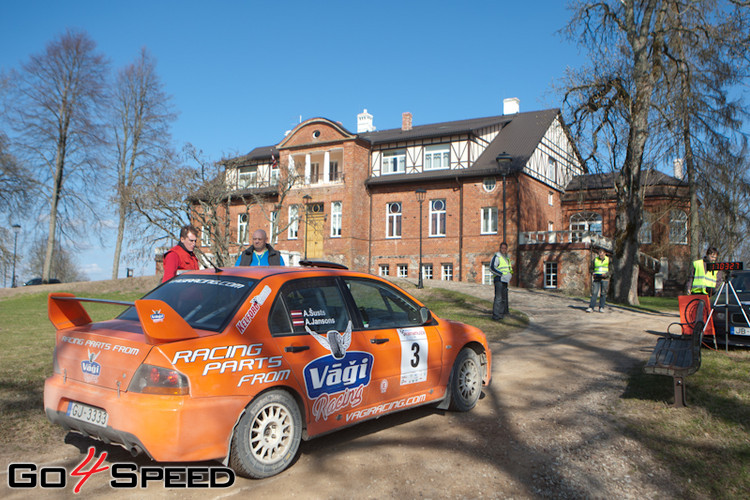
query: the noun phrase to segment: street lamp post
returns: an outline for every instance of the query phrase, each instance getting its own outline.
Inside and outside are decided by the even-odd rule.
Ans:
[[[312,198],[309,194],[303,195],[303,204],[305,212],[305,224],[304,259],[306,262],[307,258],[307,252],[308,230],[308,204]]]
[[[15,234],[14,239],[14,250],[13,259],[12,282],[12,287],[14,288],[17,286],[16,281],[16,266],[17,244],[17,238],[21,228],[21,224],[12,224],[12,228]]]
[[[507,242],[506,208],[506,176],[509,175],[512,158],[508,153],[504,152],[497,155],[496,160],[501,177],[502,175],[503,194],[502,192],[503,202],[503,242]]]
[[[426,190],[420,188],[415,191],[416,197],[419,204],[419,258],[418,277],[418,281],[417,288],[422,290],[423,286],[422,254],[422,211],[423,203],[425,199],[426,195]]]

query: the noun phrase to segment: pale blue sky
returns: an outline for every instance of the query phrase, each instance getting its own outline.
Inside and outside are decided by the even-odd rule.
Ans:
[[[519,97],[522,111],[560,107],[559,97],[551,92],[551,84],[563,76],[565,69],[583,64],[577,49],[558,34],[570,17],[563,0],[517,1],[319,1],[101,1],[63,1],[3,0],[0,4],[0,69],[16,68],[68,28],[84,29],[117,69],[133,61],[145,45],[157,61],[157,70],[179,116],[172,129],[176,148],[190,141],[211,159],[248,152],[256,147],[275,144],[301,120],[321,116],[340,122],[351,131],[356,131],[356,115],[365,108],[373,115],[377,130],[400,127],[402,111],[412,112],[415,125],[501,114],[503,98]],[[111,276],[112,244],[102,248],[94,243],[78,257],[79,263],[91,279],[107,279]],[[33,221],[20,221],[24,228],[20,243],[32,240]],[[136,267],[136,275],[155,273],[152,260]],[[121,277],[134,264],[121,263]]]

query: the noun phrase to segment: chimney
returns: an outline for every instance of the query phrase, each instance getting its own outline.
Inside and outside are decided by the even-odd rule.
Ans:
[[[683,180],[683,159],[681,158],[677,158],[673,160],[673,167],[674,177],[680,180]]]
[[[503,114],[506,115],[516,114],[520,112],[520,98],[507,98],[503,100]]]
[[[364,111],[357,115],[357,133],[362,133],[371,132],[375,130],[373,123],[373,115],[369,114],[365,108]]]
[[[402,131],[408,131],[412,129],[412,113],[408,112],[404,112],[403,114],[402,112]]]

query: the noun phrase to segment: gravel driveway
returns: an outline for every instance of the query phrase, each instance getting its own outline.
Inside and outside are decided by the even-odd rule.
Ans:
[[[626,385],[628,371],[647,358],[656,334],[678,319],[677,314],[652,314],[613,307],[606,313],[585,313],[586,302],[543,291],[510,289],[510,305],[530,315],[530,327],[493,346],[493,383],[475,409],[467,414],[420,408],[381,418],[302,444],[298,461],[279,476],[254,482],[238,477],[233,487],[223,490],[165,490],[159,483],[148,488],[148,498],[389,498],[677,498],[678,492],[668,472],[654,461],[648,450],[624,435],[613,416]],[[68,435],[68,442],[43,457],[14,457],[12,461],[28,461],[72,468],[78,464],[94,441]],[[97,474],[84,486],[84,496],[105,494],[126,498],[143,498],[144,490],[110,490],[106,474]],[[448,282],[449,287],[481,298],[492,299],[492,287]],[[113,461],[133,461],[121,448],[99,445]],[[6,480],[0,497],[25,498],[29,492],[8,489]],[[35,489],[35,496],[59,497],[59,493]]]

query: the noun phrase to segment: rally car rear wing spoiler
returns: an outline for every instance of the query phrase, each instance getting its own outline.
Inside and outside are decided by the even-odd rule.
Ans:
[[[133,302],[79,297],[69,293],[50,293],[48,297],[48,317],[57,330],[90,324],[92,320],[80,302],[89,302],[110,304],[135,307],[147,340],[151,344],[199,337],[194,329],[173,309],[163,301],[148,299],[137,300]]]

